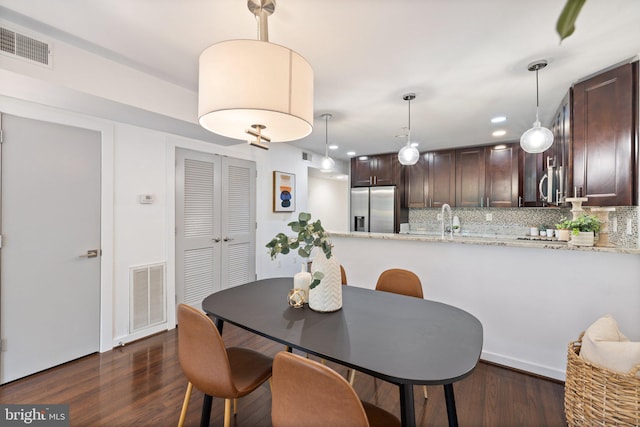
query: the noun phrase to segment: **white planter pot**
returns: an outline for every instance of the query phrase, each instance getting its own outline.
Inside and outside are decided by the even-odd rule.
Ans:
[[[570,243],[575,246],[594,246],[594,232],[579,232],[578,235],[571,234],[571,238]]]
[[[322,312],[332,312],[341,309],[342,305],[342,287],[341,280],[340,265],[334,256],[328,259],[322,251],[317,251],[311,265],[311,275],[317,271],[321,272],[325,275],[318,285],[309,291],[309,306],[312,310]]]

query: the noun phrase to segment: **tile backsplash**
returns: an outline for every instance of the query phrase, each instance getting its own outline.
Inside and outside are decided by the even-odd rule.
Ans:
[[[452,207],[452,215],[460,218],[461,233],[488,236],[517,238],[528,235],[531,227],[539,227],[543,225],[549,228],[555,228],[555,224],[559,222],[562,217],[572,218],[571,208],[460,208]],[[638,226],[638,219],[640,215],[640,207],[634,206],[622,206],[609,213],[609,241],[617,247],[632,248],[640,248],[640,240]],[[440,221],[436,218],[442,209],[409,209],[409,226],[412,231],[435,233],[440,232]],[[487,221],[487,214],[491,216],[491,221]],[[585,212],[589,212],[589,207],[584,207]]]

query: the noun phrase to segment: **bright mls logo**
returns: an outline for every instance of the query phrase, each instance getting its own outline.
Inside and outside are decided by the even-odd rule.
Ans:
[[[69,405],[64,404],[60,405],[0,405],[0,427],[9,426],[28,426],[51,427],[67,427],[70,425],[69,420]]]

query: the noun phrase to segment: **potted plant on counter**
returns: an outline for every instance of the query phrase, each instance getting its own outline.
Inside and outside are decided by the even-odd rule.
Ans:
[[[568,242],[570,239],[570,235],[571,231],[570,224],[571,221],[566,218],[567,217],[562,217],[559,223],[555,224],[556,229],[557,233],[556,237],[557,237],[559,241],[564,241]]]
[[[601,222],[596,216],[584,214],[566,223],[571,232],[571,239],[570,244],[577,246],[594,246],[595,238],[595,234],[599,232],[601,228]]]

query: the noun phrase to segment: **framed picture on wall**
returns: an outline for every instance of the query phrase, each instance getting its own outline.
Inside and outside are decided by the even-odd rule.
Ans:
[[[295,205],[295,175],[286,172],[274,171],[273,174],[273,212],[293,212],[296,210]]]

